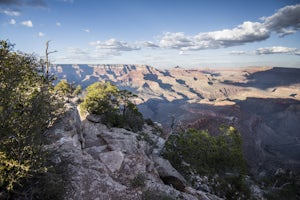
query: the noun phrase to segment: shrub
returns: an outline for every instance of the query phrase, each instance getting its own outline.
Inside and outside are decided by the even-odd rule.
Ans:
[[[166,143],[164,153],[163,152],[164,157],[168,159],[175,168],[179,171],[188,179],[192,179],[190,172],[195,172],[200,175],[207,175],[212,178],[216,173],[222,177],[217,181],[225,179],[224,187],[215,187],[216,191],[224,190],[224,194],[229,200],[233,192],[243,189],[241,196],[244,195],[248,197],[249,193],[248,187],[242,188],[245,184],[243,183],[244,179],[243,178],[246,172],[246,163],[243,157],[242,148],[242,140],[240,135],[234,127],[221,126],[223,134],[214,137],[209,134],[208,131],[200,130],[190,129],[177,135],[171,135]],[[230,188],[223,188],[229,184],[231,184]],[[229,178],[226,174],[232,174]],[[214,187],[213,183],[211,186]]]
[[[146,186],[145,185],[146,178],[145,174],[141,173],[138,173],[130,182],[130,183],[133,188],[142,187],[142,188]]]
[[[118,90],[118,88],[110,83],[111,82],[100,83],[102,82],[97,82],[87,87],[87,93],[82,104],[81,103],[81,107],[89,112],[89,113],[94,114],[99,114],[99,115],[103,114],[117,111],[118,107],[117,101],[116,101]]]
[[[73,90],[72,86],[65,80],[60,80],[62,81],[58,82],[54,88],[54,91],[58,94],[62,96],[70,96],[72,94]]]

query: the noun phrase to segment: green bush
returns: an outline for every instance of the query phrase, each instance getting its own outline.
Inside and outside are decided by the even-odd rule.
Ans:
[[[102,123],[108,126],[109,127],[114,127],[123,128],[125,123],[124,117],[116,112],[115,110],[110,111],[112,112],[107,112],[103,114],[102,121]]]
[[[58,94],[62,96],[70,96],[72,94],[73,90],[72,85],[70,84],[65,80],[60,80],[62,81],[58,82],[54,88],[54,91]]]
[[[102,122],[107,125],[113,127],[122,127],[136,132],[142,129],[144,123],[142,114],[138,110],[137,106],[130,101],[130,99],[136,97],[132,93],[125,90],[120,90],[114,85],[109,82],[98,82],[91,85],[87,88],[87,93],[83,101],[80,105],[82,109],[87,111],[92,114],[102,115]]]
[[[87,93],[82,104],[81,103],[81,107],[89,112],[89,113],[94,114],[99,114],[99,115],[112,112],[117,111],[118,107],[117,101],[116,101],[118,90],[118,88],[110,83],[111,82],[100,83],[102,82],[97,82],[87,87]]]
[[[249,196],[249,191],[247,187],[243,188],[244,177],[246,173],[246,163],[243,157],[242,148],[242,140],[240,135],[234,127],[223,126],[221,129],[224,133],[214,137],[209,134],[208,131],[191,129],[175,135],[170,136],[166,143],[164,153],[163,152],[164,157],[170,161],[172,165],[188,179],[192,180],[191,172],[195,172],[197,174],[212,177],[217,174],[221,177],[218,181],[226,180],[223,186],[217,187],[213,184],[210,186],[215,187],[216,191],[224,190],[224,196],[230,199],[231,193],[243,189],[241,196]],[[228,184],[231,184],[230,188],[226,188]],[[229,177],[226,175],[231,174]]]

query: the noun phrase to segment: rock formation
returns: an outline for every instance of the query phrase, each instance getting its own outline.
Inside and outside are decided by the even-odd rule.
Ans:
[[[164,140],[159,135],[156,129],[146,125],[141,133],[135,133],[119,128],[108,128],[103,124],[95,122],[94,118],[80,116],[78,110],[74,105],[68,104],[64,116],[60,119],[48,130],[47,135],[51,141],[47,148],[56,152],[52,159],[55,164],[65,166],[67,177],[65,185],[66,189],[65,199],[93,199],[102,200],[107,199],[118,200],[156,199],[163,196],[171,198],[177,198],[189,200],[217,200],[221,198],[193,189],[189,187],[183,177],[172,167],[170,163],[159,156]]]

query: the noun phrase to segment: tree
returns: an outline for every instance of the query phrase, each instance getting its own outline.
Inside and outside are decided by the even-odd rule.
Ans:
[[[126,90],[120,90],[114,85],[109,82],[97,82],[87,87],[87,93],[82,104],[80,105],[82,109],[86,110],[91,114],[95,114],[102,115],[102,122],[110,126],[123,127],[130,130],[137,131],[142,129],[143,123],[143,116],[138,110],[137,106],[133,103],[132,103],[130,99],[137,96]]]
[[[124,117],[125,115],[125,113],[128,108],[130,108],[129,106],[131,105],[132,108],[132,104],[131,100],[132,98],[136,98],[138,96],[136,95],[131,92],[127,90],[121,90],[118,92],[118,96],[121,106],[122,104],[121,111]]]
[[[81,85],[78,85],[73,92],[73,95],[76,96],[82,93],[82,89]]]
[[[143,116],[138,110],[137,106],[131,102],[128,102],[124,110],[125,110],[122,115],[124,119],[125,127],[126,128],[135,132],[142,130],[143,124],[144,126],[144,121]]]
[[[56,110],[57,102],[51,92],[52,88],[51,82],[47,81],[41,72],[37,60],[34,56],[13,51],[13,46],[6,41],[0,41],[0,194],[6,194],[13,193],[15,187],[20,186],[21,182],[34,176],[35,174],[45,172],[47,169],[45,165],[42,146],[44,140],[43,133],[49,125],[51,125],[56,114]]]
[[[54,87],[54,91],[60,95],[64,96],[68,96],[72,94],[72,90],[73,90],[71,85],[65,80],[62,80]]]
[[[84,99],[84,101],[81,105],[81,107],[89,112],[89,113],[94,114],[99,114],[99,115],[111,112],[115,112],[118,108],[118,103],[117,99],[118,93],[118,88],[109,82],[103,82],[105,83],[97,82],[87,87],[87,93]]]

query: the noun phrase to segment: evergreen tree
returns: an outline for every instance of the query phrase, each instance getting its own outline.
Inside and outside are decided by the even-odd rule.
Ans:
[[[144,122],[142,114],[138,110],[137,106],[133,103],[132,103],[131,99],[137,96],[126,90],[120,90],[114,85],[109,82],[97,82],[87,87],[87,93],[82,104],[80,105],[82,109],[86,110],[91,114],[95,114],[102,115],[102,122],[108,126],[123,127],[130,130],[136,131],[141,130]]]
[[[13,46],[6,41],[0,41],[0,195],[8,195],[14,192],[15,188],[20,186],[20,184],[40,173],[46,172],[47,170],[44,160],[44,156],[42,146],[44,139],[43,134],[47,127],[52,124],[53,120],[56,115],[56,110],[57,102],[52,94],[52,85],[43,74],[37,60],[34,56],[13,51]]]

